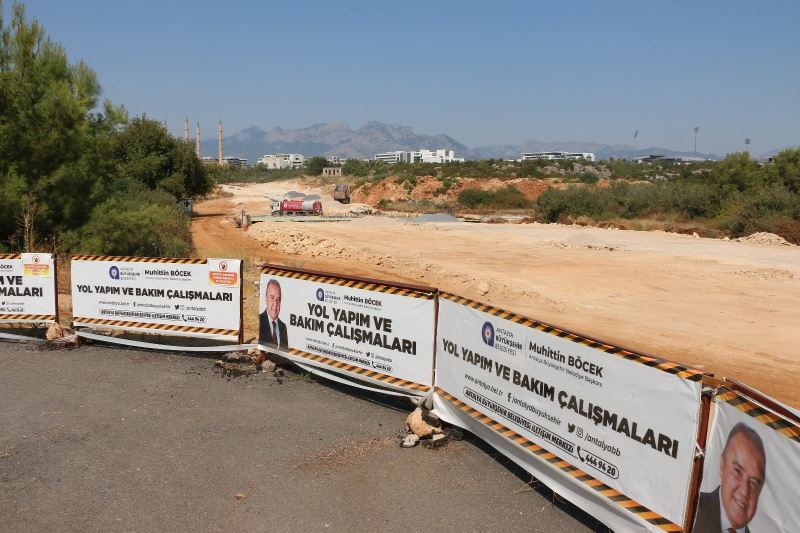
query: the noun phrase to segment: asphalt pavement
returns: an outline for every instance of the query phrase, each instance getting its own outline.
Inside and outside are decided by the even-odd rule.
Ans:
[[[64,531],[402,531],[425,530],[563,532],[606,530],[601,524],[558,497],[478,439],[470,438],[436,449],[398,447],[410,405],[289,371],[281,380],[270,374],[228,379],[214,371],[214,359],[92,345],[73,349],[45,349],[5,342],[0,347],[0,530],[17,532]]]

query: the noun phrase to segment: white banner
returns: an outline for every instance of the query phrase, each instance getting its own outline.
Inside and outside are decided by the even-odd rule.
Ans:
[[[716,410],[709,432],[709,442],[706,450],[703,476],[697,510],[694,533],[704,533],[726,531],[730,528],[737,531],[787,533],[800,531],[800,426],[776,414],[743,395],[724,390],[715,399]]]
[[[478,304],[461,299],[458,303],[441,294],[439,302],[436,372],[437,408],[451,404],[439,414],[449,421],[475,423],[474,410],[484,415],[484,425],[495,429],[495,434],[524,448],[529,453],[521,465],[539,474],[549,462],[551,489],[568,497],[578,505],[594,511],[605,506],[609,511],[593,514],[612,527],[628,529],[633,524],[656,531],[667,521],[680,528],[684,522],[700,414],[701,372],[626,352],[569,334],[498,310],[494,313],[477,310]],[[567,472],[568,486],[558,477]],[[511,457],[519,462],[519,453]]]
[[[0,254],[0,322],[54,322],[56,318],[56,288],[55,267],[51,254],[41,253],[24,253],[20,254]]]
[[[238,339],[241,326],[241,261],[236,259],[173,259],[128,258],[74,256],[72,262],[72,296],[74,325],[222,339]]]
[[[351,282],[346,287],[347,279],[303,274],[303,280],[290,271],[269,269],[261,274],[259,304],[259,343],[266,351],[276,351],[291,358],[335,372],[344,372],[353,377],[388,387],[402,389],[420,395],[431,388],[432,378],[435,308],[433,294],[377,284]]]

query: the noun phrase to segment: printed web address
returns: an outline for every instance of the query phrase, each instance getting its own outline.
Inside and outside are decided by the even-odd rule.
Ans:
[[[181,315],[159,313],[155,313],[140,311],[131,311],[115,310],[101,309],[100,314],[104,316],[111,316],[131,318],[138,318],[153,319],[166,320],[181,321],[182,319]]]
[[[568,441],[511,410],[493,401],[470,389],[465,387],[464,392],[467,397],[472,400],[487,408],[493,412],[523,428],[532,434],[554,445],[575,457],[575,446],[572,442]]]

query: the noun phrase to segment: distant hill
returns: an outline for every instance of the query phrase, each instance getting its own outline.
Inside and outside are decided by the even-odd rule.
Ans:
[[[469,159],[485,159],[489,158],[518,159],[523,152],[549,151],[564,151],[595,152],[598,159],[619,158],[629,158],[654,154],[669,156],[692,156],[710,159],[722,159],[718,154],[697,153],[654,147],[635,149],[629,145],[613,145],[584,141],[546,142],[533,139],[517,145],[494,145],[471,148],[444,134],[432,135],[418,134],[410,127],[371,121],[354,130],[342,123],[322,123],[299,129],[287,129],[278,127],[266,131],[254,125],[231,136],[224,137],[224,154],[247,158],[252,165],[264,154],[275,153],[300,153],[306,156],[320,155],[362,159],[373,158],[376,153],[396,150],[441,149],[446,148],[454,150],[457,156]],[[200,142],[203,155],[217,156],[217,142],[215,138]]]

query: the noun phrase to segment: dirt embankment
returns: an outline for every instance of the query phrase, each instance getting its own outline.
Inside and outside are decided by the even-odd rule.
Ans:
[[[199,255],[233,254],[249,261],[262,260],[298,267],[426,284],[621,345],[706,369],[717,375],[735,377],[791,405],[800,407],[800,389],[796,386],[800,357],[795,349],[800,342],[800,247],[783,245],[771,236],[755,235],[740,242],[698,238],[656,231],[637,232],[562,225],[434,223],[421,224],[384,217],[367,217],[345,223],[258,223],[244,233],[225,221],[225,212],[233,212],[252,192],[246,187],[234,190],[235,196],[198,204],[198,211],[208,213],[192,222]],[[300,182],[281,185],[309,193],[316,190]],[[250,295],[246,306],[254,310],[257,302]]]
[[[407,181],[401,181],[395,176],[390,176],[374,184],[363,184],[354,191],[352,195],[353,201],[375,206],[382,200],[393,202],[402,202],[410,200],[429,200],[435,202],[455,202],[461,192],[467,189],[478,189],[488,191],[494,191],[509,186],[515,186],[528,200],[535,200],[549,188],[554,187],[562,188],[564,184],[559,182],[555,179],[539,179],[506,177],[484,178],[455,178],[441,179],[431,176],[420,176],[415,179],[415,183]]]

